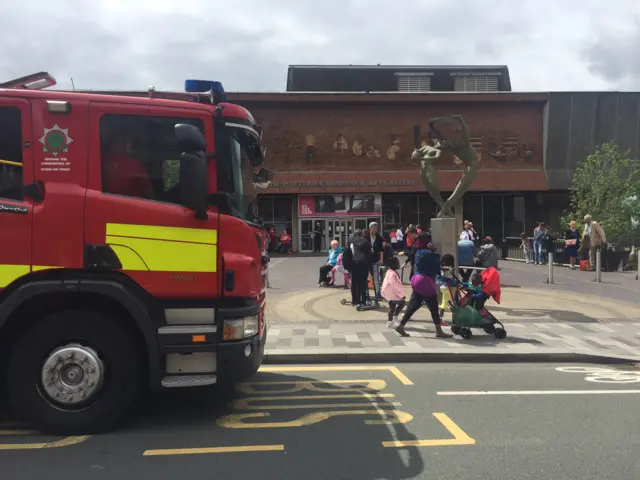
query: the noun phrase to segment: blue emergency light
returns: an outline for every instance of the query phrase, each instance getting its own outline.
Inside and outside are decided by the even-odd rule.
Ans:
[[[217,103],[226,101],[226,94],[220,81],[201,80],[189,79],[185,81],[185,91],[189,93],[200,93],[211,92],[213,93],[214,103]]]

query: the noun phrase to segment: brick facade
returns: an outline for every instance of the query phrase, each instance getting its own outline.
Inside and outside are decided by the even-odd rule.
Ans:
[[[424,190],[418,172],[419,166],[409,158],[414,147],[414,131],[419,128],[421,139],[427,138],[429,118],[461,114],[469,127],[471,136],[480,158],[480,173],[471,190],[484,191],[530,190],[548,190],[543,163],[543,111],[547,95],[501,94],[477,94],[392,96],[344,95],[238,94],[230,99],[247,107],[264,129],[263,141],[267,147],[266,167],[276,173],[273,185],[266,193],[413,192]],[[452,156],[444,156],[438,163],[440,187],[443,191],[452,190],[460,179],[462,167]]]

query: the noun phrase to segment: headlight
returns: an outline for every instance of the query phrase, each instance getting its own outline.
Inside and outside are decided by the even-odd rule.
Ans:
[[[241,319],[225,320],[224,323],[223,340],[227,341],[232,340],[240,340],[257,334],[259,328],[258,315],[247,317]]]

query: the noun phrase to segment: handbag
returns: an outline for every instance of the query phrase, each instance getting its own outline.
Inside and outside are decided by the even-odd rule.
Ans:
[[[577,242],[577,240],[575,239],[569,239],[565,240],[565,245],[571,247],[576,246]]]

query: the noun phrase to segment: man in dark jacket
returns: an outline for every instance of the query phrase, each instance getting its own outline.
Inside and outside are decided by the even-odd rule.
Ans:
[[[354,306],[365,306],[368,286],[368,276],[371,264],[372,250],[372,245],[363,235],[362,230],[356,230],[353,236],[352,244],[350,246],[352,253],[351,268],[350,272],[352,277],[351,287],[352,297],[352,302]]]

